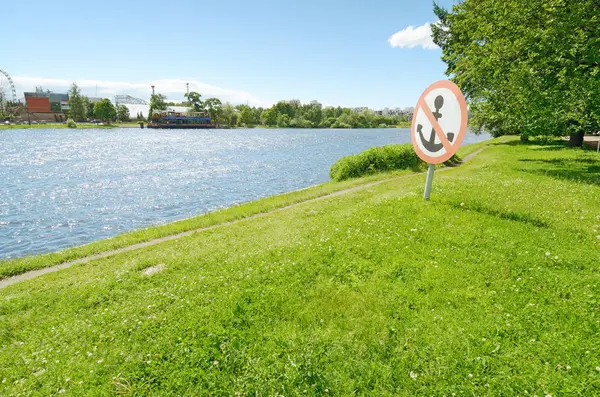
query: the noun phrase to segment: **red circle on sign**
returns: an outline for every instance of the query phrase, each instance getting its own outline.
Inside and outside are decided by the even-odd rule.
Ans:
[[[441,80],[430,85],[423,93],[420,97],[414,112],[411,127],[411,138],[414,149],[420,158],[430,164],[439,164],[444,162],[451,158],[456,152],[462,143],[467,127],[468,112],[467,111],[467,105],[464,97],[458,86],[452,82],[447,80]],[[428,116],[433,127],[436,131],[436,135],[444,145],[445,153],[440,156],[434,157],[424,153],[417,143],[416,124],[417,114],[421,109],[427,116],[427,111],[431,112],[425,102],[426,95],[437,89],[448,89],[454,94],[459,105],[461,116],[460,128],[453,143],[451,145],[434,117],[433,120]],[[427,110],[422,108],[427,106]]]

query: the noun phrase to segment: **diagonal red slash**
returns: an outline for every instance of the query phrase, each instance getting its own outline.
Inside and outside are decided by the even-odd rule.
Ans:
[[[423,98],[421,98],[417,105],[420,106],[423,111],[433,127],[435,131],[437,136],[440,140],[447,152],[451,150],[452,144],[449,142],[440,125],[428,106],[425,102]]]

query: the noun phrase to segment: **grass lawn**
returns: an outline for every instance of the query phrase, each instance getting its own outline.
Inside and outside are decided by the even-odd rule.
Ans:
[[[76,123],[78,129],[100,129],[123,128],[139,128],[139,122],[135,121],[130,121],[132,122],[115,123],[101,125],[93,123],[80,122]],[[0,124],[0,130],[7,129],[68,129],[66,123],[62,123],[58,124],[51,123],[49,124],[16,124],[14,125]],[[146,121],[144,121],[145,126],[146,125]]]
[[[319,197],[345,189],[371,182],[379,181],[395,177],[404,177],[413,174],[409,169],[395,172],[374,175],[359,179],[349,180],[337,183],[331,182],[318,185],[308,188],[258,200],[184,220],[163,225],[137,230],[119,235],[115,237],[52,253],[8,260],[0,260],[0,280],[32,270],[48,267],[105,251],[116,249],[162,237],[237,220]],[[500,138],[462,147],[459,151],[459,155],[463,158],[488,145],[501,142],[507,138]]]
[[[74,267],[0,290],[0,395],[192,395],[388,395],[527,396],[597,395],[600,387],[600,157],[592,151],[566,149],[563,145],[523,145],[515,141],[489,147],[467,164],[435,175],[431,202],[421,199],[425,176],[421,174],[390,181],[150,247]],[[142,272],[157,265],[163,270],[149,276]],[[281,204],[272,197],[263,207]],[[316,189],[335,189],[334,183]]]

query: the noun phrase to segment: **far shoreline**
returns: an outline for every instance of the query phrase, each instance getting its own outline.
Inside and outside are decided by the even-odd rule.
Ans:
[[[128,123],[114,124],[104,124],[82,123],[78,123],[76,128],[69,128],[66,123],[31,124],[0,124],[0,130],[6,130],[21,129],[25,130],[32,129],[70,129],[74,130],[81,129],[104,129],[127,128],[134,128],[141,129],[139,123],[140,122],[126,122]],[[308,129],[328,130],[345,129],[349,130],[356,129],[362,129],[366,130],[371,129],[380,129],[380,127],[356,128],[333,128],[317,127],[305,128],[283,127],[257,125],[255,126],[244,126],[220,128],[215,128],[225,130],[234,129]],[[382,127],[381,129],[405,128],[411,128],[411,122],[407,122],[392,126]],[[146,122],[144,122],[144,129],[146,129]]]

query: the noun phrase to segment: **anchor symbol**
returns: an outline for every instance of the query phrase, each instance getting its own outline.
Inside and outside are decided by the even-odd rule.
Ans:
[[[426,150],[433,153],[437,152],[445,146],[441,143],[435,143],[435,139],[436,135],[435,129],[432,127],[430,135],[429,140],[426,140],[424,136],[422,130],[424,125],[418,124],[417,126],[417,130],[420,136],[421,141]],[[436,110],[432,113],[436,120],[442,119],[442,114],[438,111],[443,107],[444,101],[443,96],[439,95],[435,99],[434,103]],[[452,142],[455,134],[450,131],[447,135],[448,141]]]

